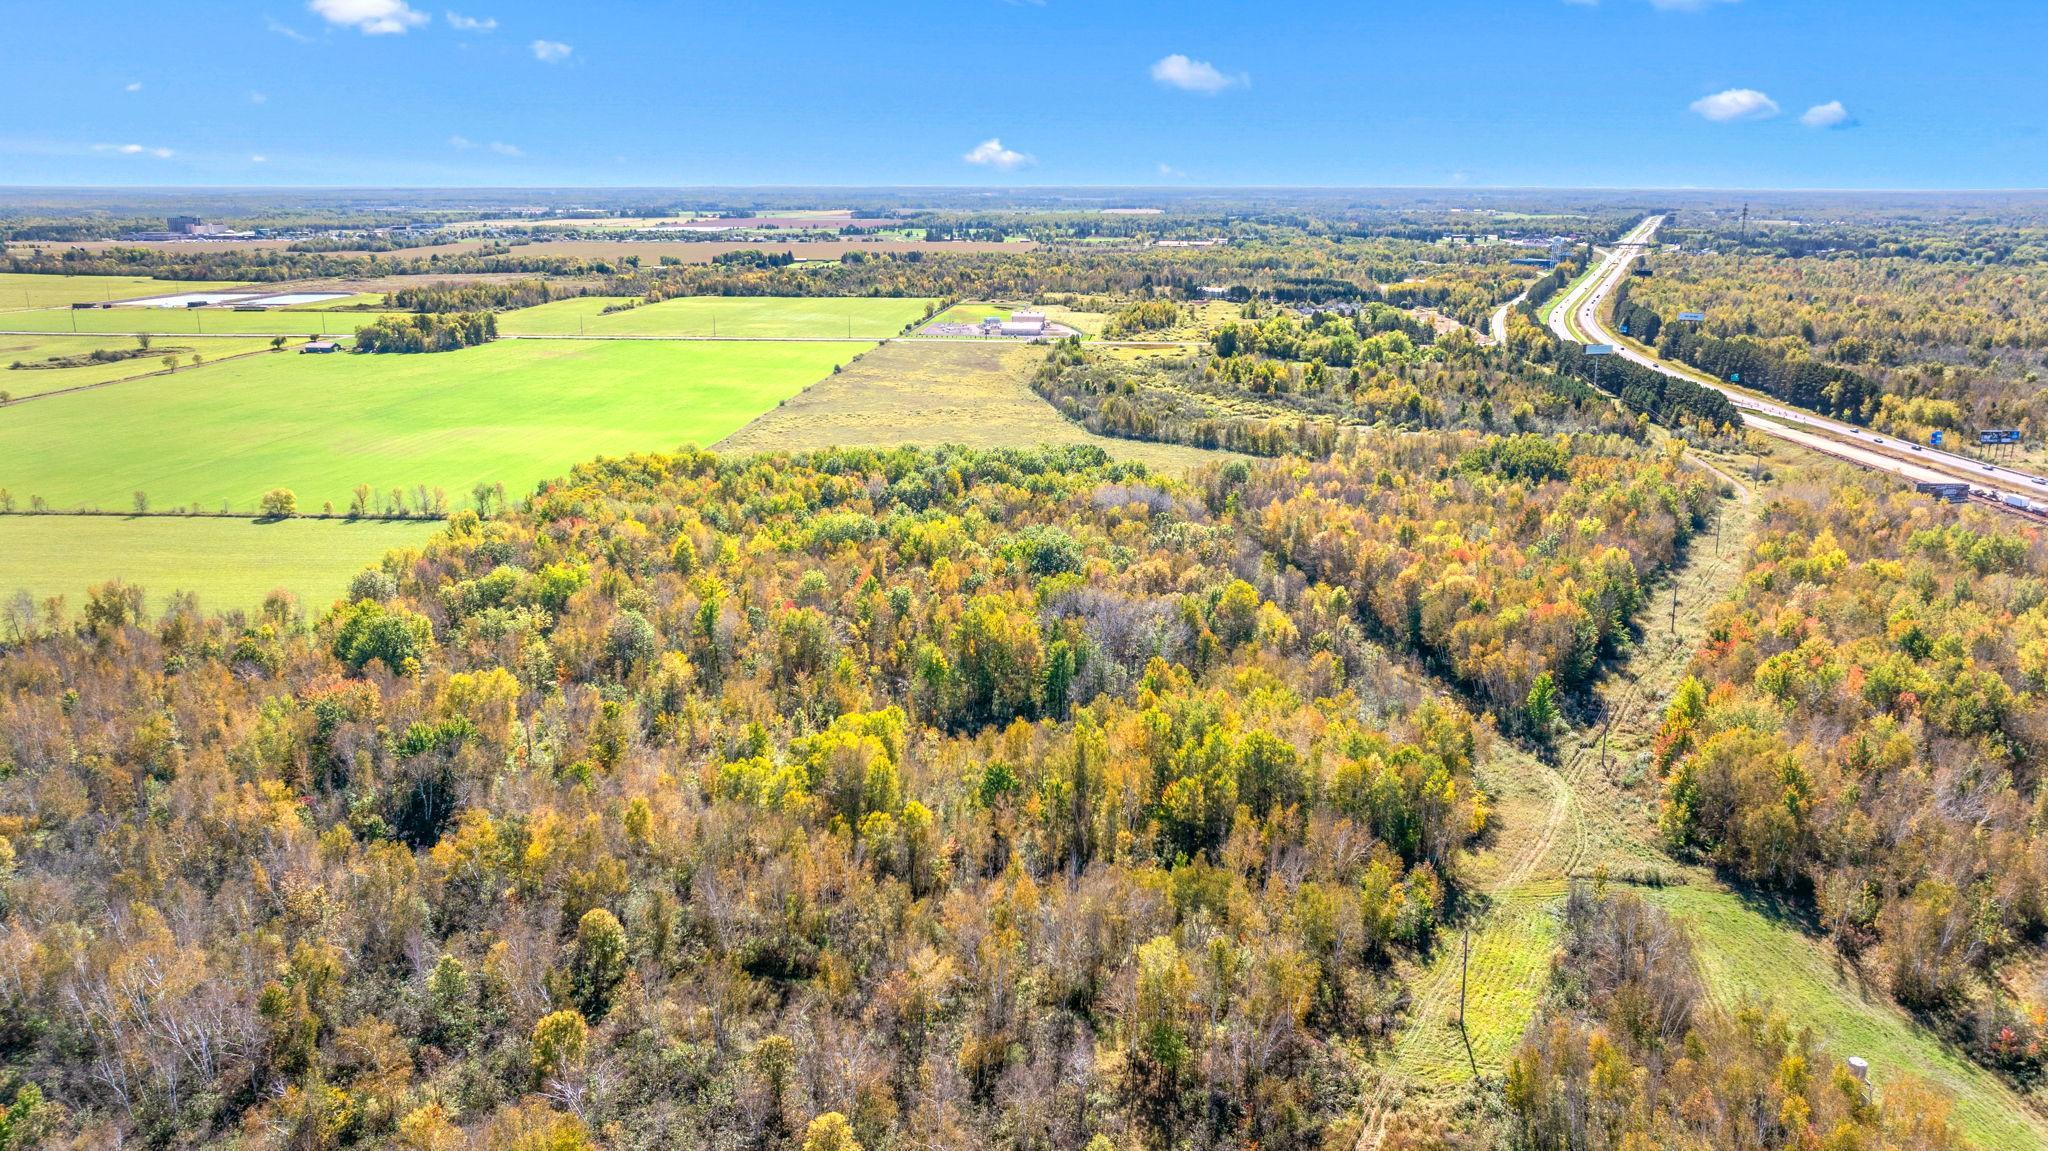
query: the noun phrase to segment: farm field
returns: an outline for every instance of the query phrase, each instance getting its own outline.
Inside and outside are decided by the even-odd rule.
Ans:
[[[116,577],[144,589],[146,613],[154,618],[174,591],[196,592],[203,609],[254,608],[273,589],[293,591],[308,610],[317,610],[344,592],[350,578],[389,549],[417,546],[441,526],[431,521],[292,520],[273,523],[214,518],[28,516],[0,516],[0,600],[24,591],[38,602],[61,594],[73,612],[83,603],[87,588]]]
[[[462,500],[477,481],[502,482],[514,494],[591,456],[710,443],[825,375],[856,349],[833,343],[668,343],[629,341],[502,341],[482,347],[429,355],[262,356],[220,365],[139,386],[97,390],[0,410],[0,483],[23,506],[39,495],[55,509],[126,509],[138,489],[158,508],[191,507],[253,512],[263,491],[280,486],[293,489],[303,510],[346,506],[353,486],[445,488],[452,503]]]
[[[920,298],[836,298],[699,296],[675,299],[605,315],[603,308],[631,300],[623,297],[580,297],[500,314],[498,324],[502,335],[701,336],[777,338],[881,339],[901,334],[905,326],[920,320],[931,301]]]
[[[73,310],[68,308],[0,313],[0,332],[70,333],[120,335],[346,335],[388,313],[282,309],[249,313],[230,309],[172,309],[123,307],[110,309]]]
[[[1232,457],[1229,453],[1097,436],[1067,420],[1028,387],[1028,377],[1045,356],[1044,348],[993,341],[965,343],[893,342],[873,350],[713,446],[722,452],[803,451],[835,446],[960,445],[975,447],[1008,447],[1041,444],[1095,443],[1113,455],[1171,473]]]
[[[147,355],[120,361],[50,369],[12,369],[14,362],[33,363],[55,358],[85,355],[100,349],[128,350],[136,346],[130,338],[101,336],[0,336],[0,391],[20,399],[65,389],[153,375],[164,372],[163,357],[175,356],[184,364],[179,371],[188,371],[191,355],[200,354],[209,362],[227,357],[269,350],[268,338],[216,339],[183,343],[169,340],[154,343]]]
[[[30,273],[0,273],[0,312],[47,308],[66,308],[73,303],[106,302],[193,291],[210,291],[242,286],[237,282],[164,280],[130,276],[68,276]]]
[[[665,257],[685,263],[705,263],[720,254],[743,250],[792,251],[801,260],[833,261],[851,250],[868,253],[965,253],[1030,251],[1038,246],[1034,240],[1015,239],[999,243],[983,241],[934,241],[865,237],[856,239],[806,240],[791,238],[749,241],[704,239],[605,239],[583,240],[543,239],[516,248],[522,254],[617,260],[634,255],[649,263]],[[135,248],[172,253],[202,251],[266,251],[287,249],[294,240],[120,242],[96,241],[57,245],[28,243],[18,246],[28,249],[62,250],[75,247],[91,252],[114,248]],[[378,255],[385,258],[412,260],[473,252],[497,242],[483,239],[458,239]],[[446,278],[475,279],[477,274],[465,274]],[[337,255],[368,254],[341,250]],[[691,236],[680,228],[667,231]]]

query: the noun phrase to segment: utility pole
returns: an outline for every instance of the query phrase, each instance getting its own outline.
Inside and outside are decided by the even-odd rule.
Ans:
[[[1478,1075],[1475,1058],[1466,1025],[1467,978],[1469,963],[1470,926],[1468,921],[1463,930],[1461,949],[1460,994],[1458,1017],[1458,1025],[1468,1058],[1468,1065],[1474,1077]]]

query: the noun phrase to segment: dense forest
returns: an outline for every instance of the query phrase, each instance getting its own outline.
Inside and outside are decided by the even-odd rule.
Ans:
[[[1932,1018],[1978,1059],[2026,1085],[2045,1069],[2039,1011],[2048,993],[2031,975],[2009,984],[2000,977],[2005,964],[2033,947],[2048,924],[2048,852],[2039,766],[2048,750],[2040,693],[2048,686],[2048,548],[2036,533],[1980,511],[1951,512],[1873,481],[1836,477],[1829,485],[1791,484],[1769,505],[1739,597],[1717,609],[1694,673],[1671,701],[1658,739],[1657,761],[1667,780],[1661,824],[1672,849],[1711,861],[1735,877],[1809,906],[1844,957],[1908,1008]]]
[[[1644,430],[1591,388],[1561,372],[1509,362],[1483,349],[1467,331],[1455,330],[1440,336],[1432,326],[1396,309],[1373,303],[1349,316],[1327,311],[1306,316],[1253,304],[1241,319],[1222,324],[1207,349],[1176,355],[1093,348],[1071,339],[1056,346],[1033,379],[1032,387],[1063,414],[1099,434],[1272,456],[1295,453],[1317,458],[1333,452],[1347,430],[1367,427],[1552,432],[1593,429],[1641,438]]]
[[[1718,372],[1794,367],[1813,378],[1811,384],[1773,394],[1918,440],[1933,428],[1972,433],[1984,427],[2048,428],[2048,403],[2038,382],[2048,354],[2048,262],[1971,265],[1928,258],[1823,256],[1793,259],[1690,255],[1659,260],[1660,275],[1633,283],[1630,298],[1664,320],[1662,339],[1673,342],[1666,354]],[[1696,333],[1672,321],[1680,311],[1701,311],[1708,317]]]
[[[1705,511],[1706,486],[1627,442],[1469,436],[1365,444],[1320,465],[1229,466],[1186,488],[1084,449],[728,459],[689,453],[592,463],[498,519],[463,512],[423,551],[394,553],[315,618],[277,597],[257,616],[206,616],[182,599],[151,619],[125,584],[97,588],[74,630],[18,610],[0,666],[0,844],[7,846],[0,1023],[8,1069],[54,1143],[127,1135],[162,1146],[768,1147],[840,1131],[865,1146],[1083,1146],[1100,1137],[1311,1147],[1355,1097],[1364,1054],[1398,1021],[1403,993],[1392,962],[1423,949],[1459,899],[1462,852],[1490,823],[1471,771],[1494,737],[1466,708],[1432,693],[1368,641],[1377,634],[1446,667],[1520,728],[1542,724],[1557,701],[1535,682],[1578,683]],[[1442,525],[1487,522],[1506,534],[1466,539]]]

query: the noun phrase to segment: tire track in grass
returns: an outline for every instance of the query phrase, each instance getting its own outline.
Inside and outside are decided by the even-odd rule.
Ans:
[[[1663,586],[1677,589],[1685,632],[1669,643],[1647,643],[1656,621],[1646,621],[1645,638],[1595,689],[1600,726],[1581,732],[1558,767],[1508,745],[1497,754],[1522,778],[1540,778],[1550,795],[1537,828],[1513,847],[1498,877],[1482,888],[1488,907],[1474,924],[1464,1035],[1454,1023],[1460,976],[1460,944],[1447,940],[1423,974],[1402,1029],[1381,1066],[1381,1077],[1362,1106],[1358,1150],[1371,1151],[1383,1141],[1396,1104],[1413,1091],[1456,1086],[1470,1079],[1475,1062],[1483,1073],[1503,1064],[1538,1005],[1555,936],[1553,908],[1569,881],[1605,846],[1632,846],[1655,857],[1654,849],[1632,841],[1625,818],[1606,812],[1618,844],[1595,847],[1583,795],[1585,787],[1604,780],[1600,741],[1626,731],[1645,741],[1656,722],[1655,702],[1674,687],[1703,631],[1706,608],[1728,596],[1740,575],[1739,546],[1708,548],[1696,537]],[[1695,459],[1695,464],[1730,484],[1735,496],[1717,511],[1721,530],[1745,541],[1759,509],[1754,491],[1711,465]]]

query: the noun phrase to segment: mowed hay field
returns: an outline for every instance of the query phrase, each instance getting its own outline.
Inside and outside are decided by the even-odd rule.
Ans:
[[[1913,1023],[1891,1001],[1881,986],[1861,987],[1826,945],[1752,906],[1734,893],[1692,885],[1641,891],[1643,895],[1684,922],[1693,935],[1705,984],[1720,1007],[1733,1010],[1746,1000],[1767,1000],[1786,1011],[1795,1024],[1810,1026],[1836,1057],[1862,1056],[1871,1063],[1871,1080],[1879,1087],[1903,1075],[1930,1082],[1954,1100],[1951,1118],[1979,1148],[2048,1148],[2048,1122],[1990,1072],[1974,1064]]]
[[[75,303],[98,303],[198,291],[214,291],[243,286],[237,282],[195,281],[177,281],[127,276],[71,276],[25,273],[0,273],[0,311],[51,308],[66,308]]]
[[[921,321],[932,301],[921,298],[831,298],[697,296],[641,305],[606,316],[603,308],[632,301],[630,297],[581,297],[500,314],[497,324],[502,335],[688,336],[781,339],[882,339],[900,334],[908,325]]]
[[[191,357],[197,353],[206,363],[232,356],[270,351],[269,339],[259,338],[210,339],[181,342],[173,339],[155,340],[146,355],[124,360],[58,368],[12,368],[14,363],[33,364],[56,358],[83,357],[97,350],[125,351],[137,348],[133,338],[113,336],[42,336],[0,335],[0,390],[15,400],[70,388],[100,384],[164,373],[163,358],[174,355],[180,362],[180,371],[192,370]]]
[[[502,341],[476,348],[424,355],[292,354],[248,358],[177,375],[0,408],[0,482],[23,508],[37,495],[56,509],[126,510],[139,489],[156,508],[254,511],[263,491],[289,487],[309,513],[327,501],[344,510],[353,487],[442,487],[459,503],[477,482],[502,482],[514,495],[593,456],[712,443],[831,371],[858,349],[832,343],[677,343],[622,341]]]
[[[209,308],[197,309],[136,307],[119,307],[108,309],[73,310],[68,308],[0,313],[0,332],[125,335],[314,335],[347,336],[383,315],[409,313],[357,312],[297,308],[248,311]]]
[[[995,341],[957,343],[897,341],[879,347],[714,446],[724,452],[806,451],[835,446],[935,446],[1010,447],[1049,444],[1094,443],[1118,458],[1140,461],[1157,470],[1178,473],[1196,465],[1231,458],[1229,453],[1097,436],[1066,419],[1029,388],[1027,380],[1046,355],[1043,347]]]
[[[317,610],[343,595],[352,576],[393,548],[417,547],[442,526],[432,521],[291,520],[272,523],[216,518],[31,516],[0,516],[0,599],[26,591],[38,604],[52,596],[64,596],[69,612],[82,607],[88,588],[115,577],[144,588],[147,612],[159,612],[173,592],[194,592],[205,609],[255,608],[275,588],[293,592],[309,610]]]

